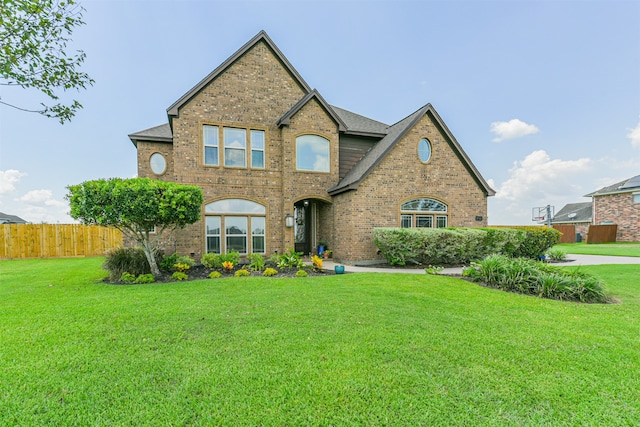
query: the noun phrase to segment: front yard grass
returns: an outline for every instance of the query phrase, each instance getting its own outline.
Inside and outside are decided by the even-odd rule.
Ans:
[[[163,425],[482,425],[625,426],[640,425],[640,286],[637,282],[640,265],[579,267],[605,280],[609,294],[621,300],[621,304],[582,304],[554,301],[493,290],[454,278],[430,275],[364,273],[302,278],[251,277],[127,286],[106,285],[100,281],[108,274],[100,268],[103,258],[0,261],[0,425],[104,426]]]
[[[574,254],[599,255],[616,256],[623,256],[640,257],[640,243],[630,243],[618,242],[616,243],[588,244],[584,243],[568,243],[555,245],[554,248],[559,248],[567,253]]]

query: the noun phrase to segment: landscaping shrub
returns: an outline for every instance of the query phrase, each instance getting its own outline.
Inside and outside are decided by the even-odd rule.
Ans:
[[[212,279],[219,278],[223,275],[218,271],[213,271],[207,276]]]
[[[154,283],[155,281],[155,277],[153,274],[149,273],[150,274],[142,274],[137,277],[134,282],[134,283],[139,284],[143,284]]]
[[[272,268],[268,268],[263,272],[263,276],[268,277],[274,276],[278,274],[278,270]]]
[[[551,228],[531,226],[532,227],[518,227],[518,229],[524,231],[527,235],[513,254],[514,257],[519,257],[535,259],[545,254],[547,250],[557,244],[560,240],[561,234],[558,230]]]
[[[126,272],[125,272],[120,276],[119,281],[123,283],[134,283],[136,279],[136,276],[133,274]]]
[[[607,303],[610,299],[606,296],[602,282],[596,278],[580,271],[554,267],[544,263],[524,258],[512,258],[502,255],[491,255],[463,270],[464,276],[493,288],[551,299],[596,303]]]
[[[188,279],[188,275],[185,273],[181,271],[177,271],[172,274],[172,278],[175,280],[179,281],[183,281]]]
[[[296,277],[308,277],[308,273],[304,270],[301,269],[296,272]]]
[[[135,276],[142,274],[150,273],[150,269],[148,261],[142,249],[137,247],[124,247],[108,251],[105,257],[104,268],[109,271],[110,276],[110,280],[116,281],[119,280],[123,273],[127,272]]]
[[[174,270],[174,266],[178,261],[179,257],[177,253],[173,253],[172,255],[167,256],[163,256],[161,261],[159,262],[159,266],[161,270],[169,272]]]
[[[219,269],[223,268],[223,263],[228,262],[232,263],[234,265],[238,265],[240,262],[240,254],[234,250],[224,254],[209,253],[202,255],[201,262],[205,267],[213,269]]]
[[[239,269],[241,270],[237,270],[234,275],[236,277],[243,277],[250,276],[250,272],[248,270],[244,269]]]
[[[260,271],[264,270],[266,263],[265,259],[264,259],[263,255],[259,254],[250,253],[247,257],[249,264],[248,268],[253,271]]]
[[[566,259],[567,255],[565,251],[559,248],[552,248],[547,251],[547,254],[551,260],[558,261],[562,261]]]
[[[275,263],[278,267],[282,269],[291,268],[300,268],[304,266],[304,262],[302,259],[302,252],[297,252],[292,248],[288,248],[283,254],[276,254],[271,257],[271,262]]]

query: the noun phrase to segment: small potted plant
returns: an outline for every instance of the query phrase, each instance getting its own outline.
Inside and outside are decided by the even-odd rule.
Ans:
[[[332,251],[328,249],[326,249],[323,253],[323,257],[326,259],[330,258],[332,254]]]

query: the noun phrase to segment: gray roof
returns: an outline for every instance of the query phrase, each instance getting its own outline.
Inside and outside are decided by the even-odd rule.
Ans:
[[[23,219],[17,216],[13,215],[11,215],[0,212],[0,224],[25,224],[28,222]]]
[[[363,116],[335,106],[331,106],[335,112],[345,124],[347,129],[345,133],[359,135],[383,137],[388,133],[389,125]]]
[[[448,139],[455,153],[460,159],[484,192],[488,195],[495,195],[495,191],[491,189],[442,120],[431,104],[427,104],[412,114],[388,128],[387,135],[383,138],[366,153],[363,157],[343,178],[338,184],[328,190],[330,195],[334,195],[351,190],[356,190],[361,182],[376,166],[405,134],[415,125],[420,118],[429,113],[434,120],[441,128]]]
[[[640,191],[640,175],[630,178],[606,187],[604,187],[594,192],[585,195],[585,197],[589,197],[605,195],[610,194],[623,193],[627,192]]]
[[[130,134],[128,135],[132,142],[137,148],[137,141],[141,140],[144,141],[163,142],[172,143],[173,139],[172,132],[169,124],[167,123],[161,125]]]
[[[564,206],[561,210],[556,213],[551,222],[554,223],[559,223],[592,222],[592,202],[581,202],[579,203],[571,203]]]
[[[225,61],[215,69],[173,104],[167,110],[170,123],[173,117],[178,116],[180,108],[222,73],[237,60],[258,43],[262,41],[269,47],[292,75],[305,93],[311,92],[311,87],[307,84],[299,73],[295,69],[280,50],[269,37],[264,30],[262,30]]]

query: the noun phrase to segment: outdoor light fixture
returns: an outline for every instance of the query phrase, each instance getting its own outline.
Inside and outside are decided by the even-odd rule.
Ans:
[[[288,228],[290,228],[294,226],[294,217],[289,213],[287,213],[285,217],[285,226]]]

